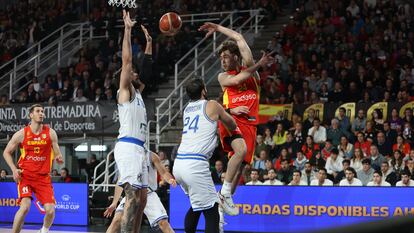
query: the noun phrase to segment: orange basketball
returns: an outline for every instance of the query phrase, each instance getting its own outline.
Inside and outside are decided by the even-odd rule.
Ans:
[[[173,12],[168,12],[161,17],[159,23],[159,28],[161,32],[167,35],[172,36],[176,34],[180,29],[182,25],[182,23],[181,19],[179,15]]]

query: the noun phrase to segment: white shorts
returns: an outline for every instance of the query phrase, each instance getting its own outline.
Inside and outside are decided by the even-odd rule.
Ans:
[[[209,162],[207,161],[187,159],[176,159],[174,165],[173,172],[177,182],[181,186],[185,193],[189,196],[191,205],[194,211],[200,211],[212,208],[215,204],[220,202],[219,201],[209,168]]]
[[[168,217],[167,213],[158,196],[156,192],[150,191],[148,194],[147,199],[147,203],[144,209],[144,213],[147,217],[152,228],[157,226],[159,221],[163,219],[168,219]],[[124,207],[126,198],[124,197],[121,201],[116,210],[116,212],[120,212],[124,210]]]
[[[115,146],[114,152],[115,156],[114,155],[119,174],[118,185],[122,186],[128,182],[133,188],[139,189],[148,188],[148,162],[146,150],[141,146],[131,143],[118,141]]]

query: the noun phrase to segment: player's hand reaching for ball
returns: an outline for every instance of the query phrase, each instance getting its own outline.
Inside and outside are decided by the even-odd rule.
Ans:
[[[249,108],[246,106],[240,106],[230,109],[230,113],[233,115],[237,115],[248,114],[249,112]]]
[[[11,172],[13,172],[13,178],[16,183],[20,182],[21,178],[21,176],[22,170],[20,169],[15,169]]]
[[[131,19],[129,14],[130,13],[124,10],[123,11],[123,17],[125,28],[130,29],[134,26],[136,22],[132,20]]]
[[[112,203],[105,211],[103,215],[105,216],[103,217],[109,218],[111,217],[113,213],[116,208],[116,203]]]
[[[202,31],[207,31],[207,33],[205,37],[208,37],[216,31],[218,30],[218,25],[214,23],[208,22],[205,23],[197,30]]]
[[[151,43],[152,42],[152,38],[145,26],[141,24],[141,28],[145,35],[146,41],[147,43]]]
[[[262,52],[263,54],[261,58],[258,62],[261,66],[265,66],[274,62],[274,58],[272,57],[272,53],[265,53],[263,50]]]

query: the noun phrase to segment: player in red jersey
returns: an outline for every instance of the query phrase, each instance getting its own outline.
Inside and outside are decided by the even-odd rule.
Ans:
[[[56,132],[43,123],[44,115],[44,110],[41,104],[35,104],[30,107],[30,114],[31,124],[15,133],[5,148],[3,155],[6,161],[13,173],[13,177],[18,185],[18,200],[20,207],[16,213],[14,219],[12,232],[16,233],[20,232],[24,222],[25,217],[30,209],[32,194],[33,192],[37,199],[44,207],[46,213],[44,218],[43,227],[38,231],[41,233],[47,233],[52,224],[55,216],[55,202],[50,174],[54,157],[59,164],[63,164],[62,156],[58,144],[58,140]],[[20,155],[21,153],[17,166],[13,163],[13,154],[20,144]]]
[[[243,159],[246,165],[253,163],[253,155],[255,147],[256,135],[256,126],[258,123],[258,117],[260,88],[259,77],[256,71],[260,66],[269,64],[273,58],[268,54],[264,54],[258,63],[254,63],[251,51],[247,43],[241,34],[228,28],[212,23],[206,23],[198,29],[208,31],[207,37],[216,31],[220,32],[233,39],[223,43],[218,53],[220,57],[222,67],[225,72],[218,74],[218,80],[224,92],[223,99],[223,104],[227,111],[233,116],[239,128],[232,132],[228,130],[221,124],[219,125],[221,142],[224,150],[228,152],[231,157],[229,161],[225,179],[220,194],[223,210],[230,215],[237,215],[239,210],[234,204],[231,197],[234,193],[241,175]]]

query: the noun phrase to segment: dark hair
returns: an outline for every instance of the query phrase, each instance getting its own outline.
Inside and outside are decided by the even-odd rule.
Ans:
[[[327,173],[327,169],[326,169],[322,167],[317,170],[319,171],[323,170],[325,173],[326,175]]]
[[[357,175],[355,169],[351,167],[349,167],[344,170],[349,171],[353,173],[355,177],[355,179]]]
[[[258,169],[253,169],[252,168],[251,173],[253,172],[257,172],[259,174],[260,173]]]
[[[297,173],[299,173],[300,178],[302,174],[299,170],[294,170],[292,173],[292,174]]]
[[[67,168],[66,167],[62,167],[64,168],[61,168],[61,170],[65,170],[68,176],[69,174],[69,172]]]
[[[203,80],[198,78],[194,78],[196,79],[192,79],[187,83],[186,88],[186,92],[188,96],[191,100],[198,100],[201,98],[202,92],[205,88],[205,85]]]
[[[362,164],[367,164],[371,165],[371,160],[367,158],[366,158],[362,160]]]
[[[343,166],[345,163],[349,163],[347,164],[350,165],[350,160],[348,159],[344,159],[342,162]]]
[[[410,176],[410,174],[406,171],[404,170],[400,172],[401,177],[404,175]]]
[[[277,173],[276,172],[276,170],[274,168],[270,168],[268,171],[268,173],[273,170],[273,172]]]
[[[342,111],[346,112],[346,109],[344,107],[340,107],[339,110],[344,110]]]
[[[330,152],[333,154],[334,154],[338,155],[339,153],[339,152],[337,148],[333,148]]]
[[[218,51],[218,56],[219,56],[224,52],[228,50],[230,53],[236,55],[240,58],[241,58],[241,55],[240,50],[236,42],[232,40],[228,40],[228,41],[223,42],[220,49]]]
[[[29,113],[33,113],[34,109],[37,107],[43,108],[44,107],[40,104],[32,104],[34,105],[30,106],[29,111]]]
[[[378,175],[382,177],[383,175],[381,171],[377,170],[376,169],[373,173],[373,174],[377,173]]]
[[[5,171],[6,175],[8,175],[8,173],[6,169],[1,169],[0,172]]]

